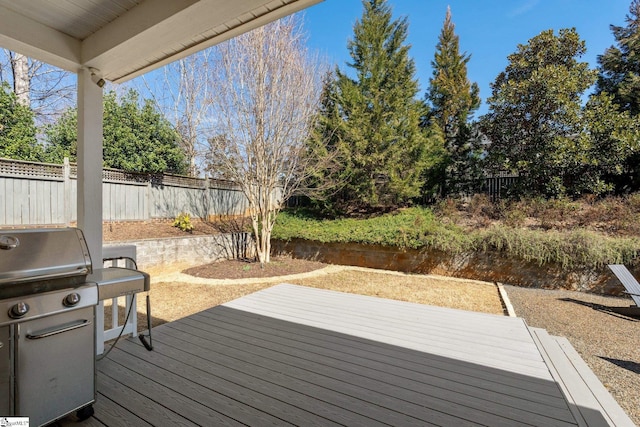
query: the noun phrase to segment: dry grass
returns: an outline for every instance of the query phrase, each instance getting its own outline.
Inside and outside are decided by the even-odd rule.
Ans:
[[[498,314],[503,314],[502,304],[496,286],[485,282],[430,276],[414,275],[358,269],[349,269],[338,272],[306,279],[288,280],[287,283],[351,293],[466,310]],[[152,325],[154,327],[166,322],[170,322],[271,286],[274,284],[203,285],[186,283],[165,283],[154,284],[150,292],[151,310],[153,316]],[[138,330],[146,330],[146,304],[142,296],[138,303]],[[111,325],[111,309],[105,309],[105,325]],[[122,308],[119,312],[122,323],[125,314]],[[124,307],[124,299],[118,305]],[[109,307],[110,303],[104,305]]]
[[[431,276],[413,275],[373,272],[349,269],[331,275],[291,281],[294,284],[351,293],[437,306],[496,314],[503,314],[503,309],[496,286],[487,282],[483,282]]]

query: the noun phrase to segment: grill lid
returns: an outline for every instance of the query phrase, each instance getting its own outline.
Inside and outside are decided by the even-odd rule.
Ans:
[[[50,282],[63,278],[70,285],[78,284],[84,281],[87,274],[91,273],[91,261],[87,245],[81,230],[74,228],[60,228],[58,229],[38,229],[6,230],[0,231],[0,286],[39,281]]]

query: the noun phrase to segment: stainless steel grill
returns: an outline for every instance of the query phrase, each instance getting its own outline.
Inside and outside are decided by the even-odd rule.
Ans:
[[[97,303],[108,296],[134,293],[149,290],[149,275],[133,270],[123,269],[92,269],[91,258],[81,231],[73,228],[56,229],[13,230],[0,232],[0,416],[27,416],[33,426],[43,425],[79,410],[79,416],[86,417],[93,413],[92,404],[95,400],[95,353],[96,343],[95,316]]]

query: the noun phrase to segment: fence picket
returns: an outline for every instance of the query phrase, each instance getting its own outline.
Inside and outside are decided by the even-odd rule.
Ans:
[[[247,201],[234,183],[227,181],[186,177],[168,174],[139,174],[110,169],[103,169],[103,218],[108,221],[125,221],[163,219],[172,219],[182,212],[187,212],[195,217],[208,218],[213,216],[242,215],[246,209]],[[63,165],[29,162],[0,158],[0,226],[53,225],[67,225],[76,220],[77,168],[66,160]]]

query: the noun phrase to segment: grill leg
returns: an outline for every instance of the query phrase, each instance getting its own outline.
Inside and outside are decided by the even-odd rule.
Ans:
[[[83,421],[89,418],[94,415],[94,410],[93,405],[89,405],[77,410],[76,415],[79,421]]]

